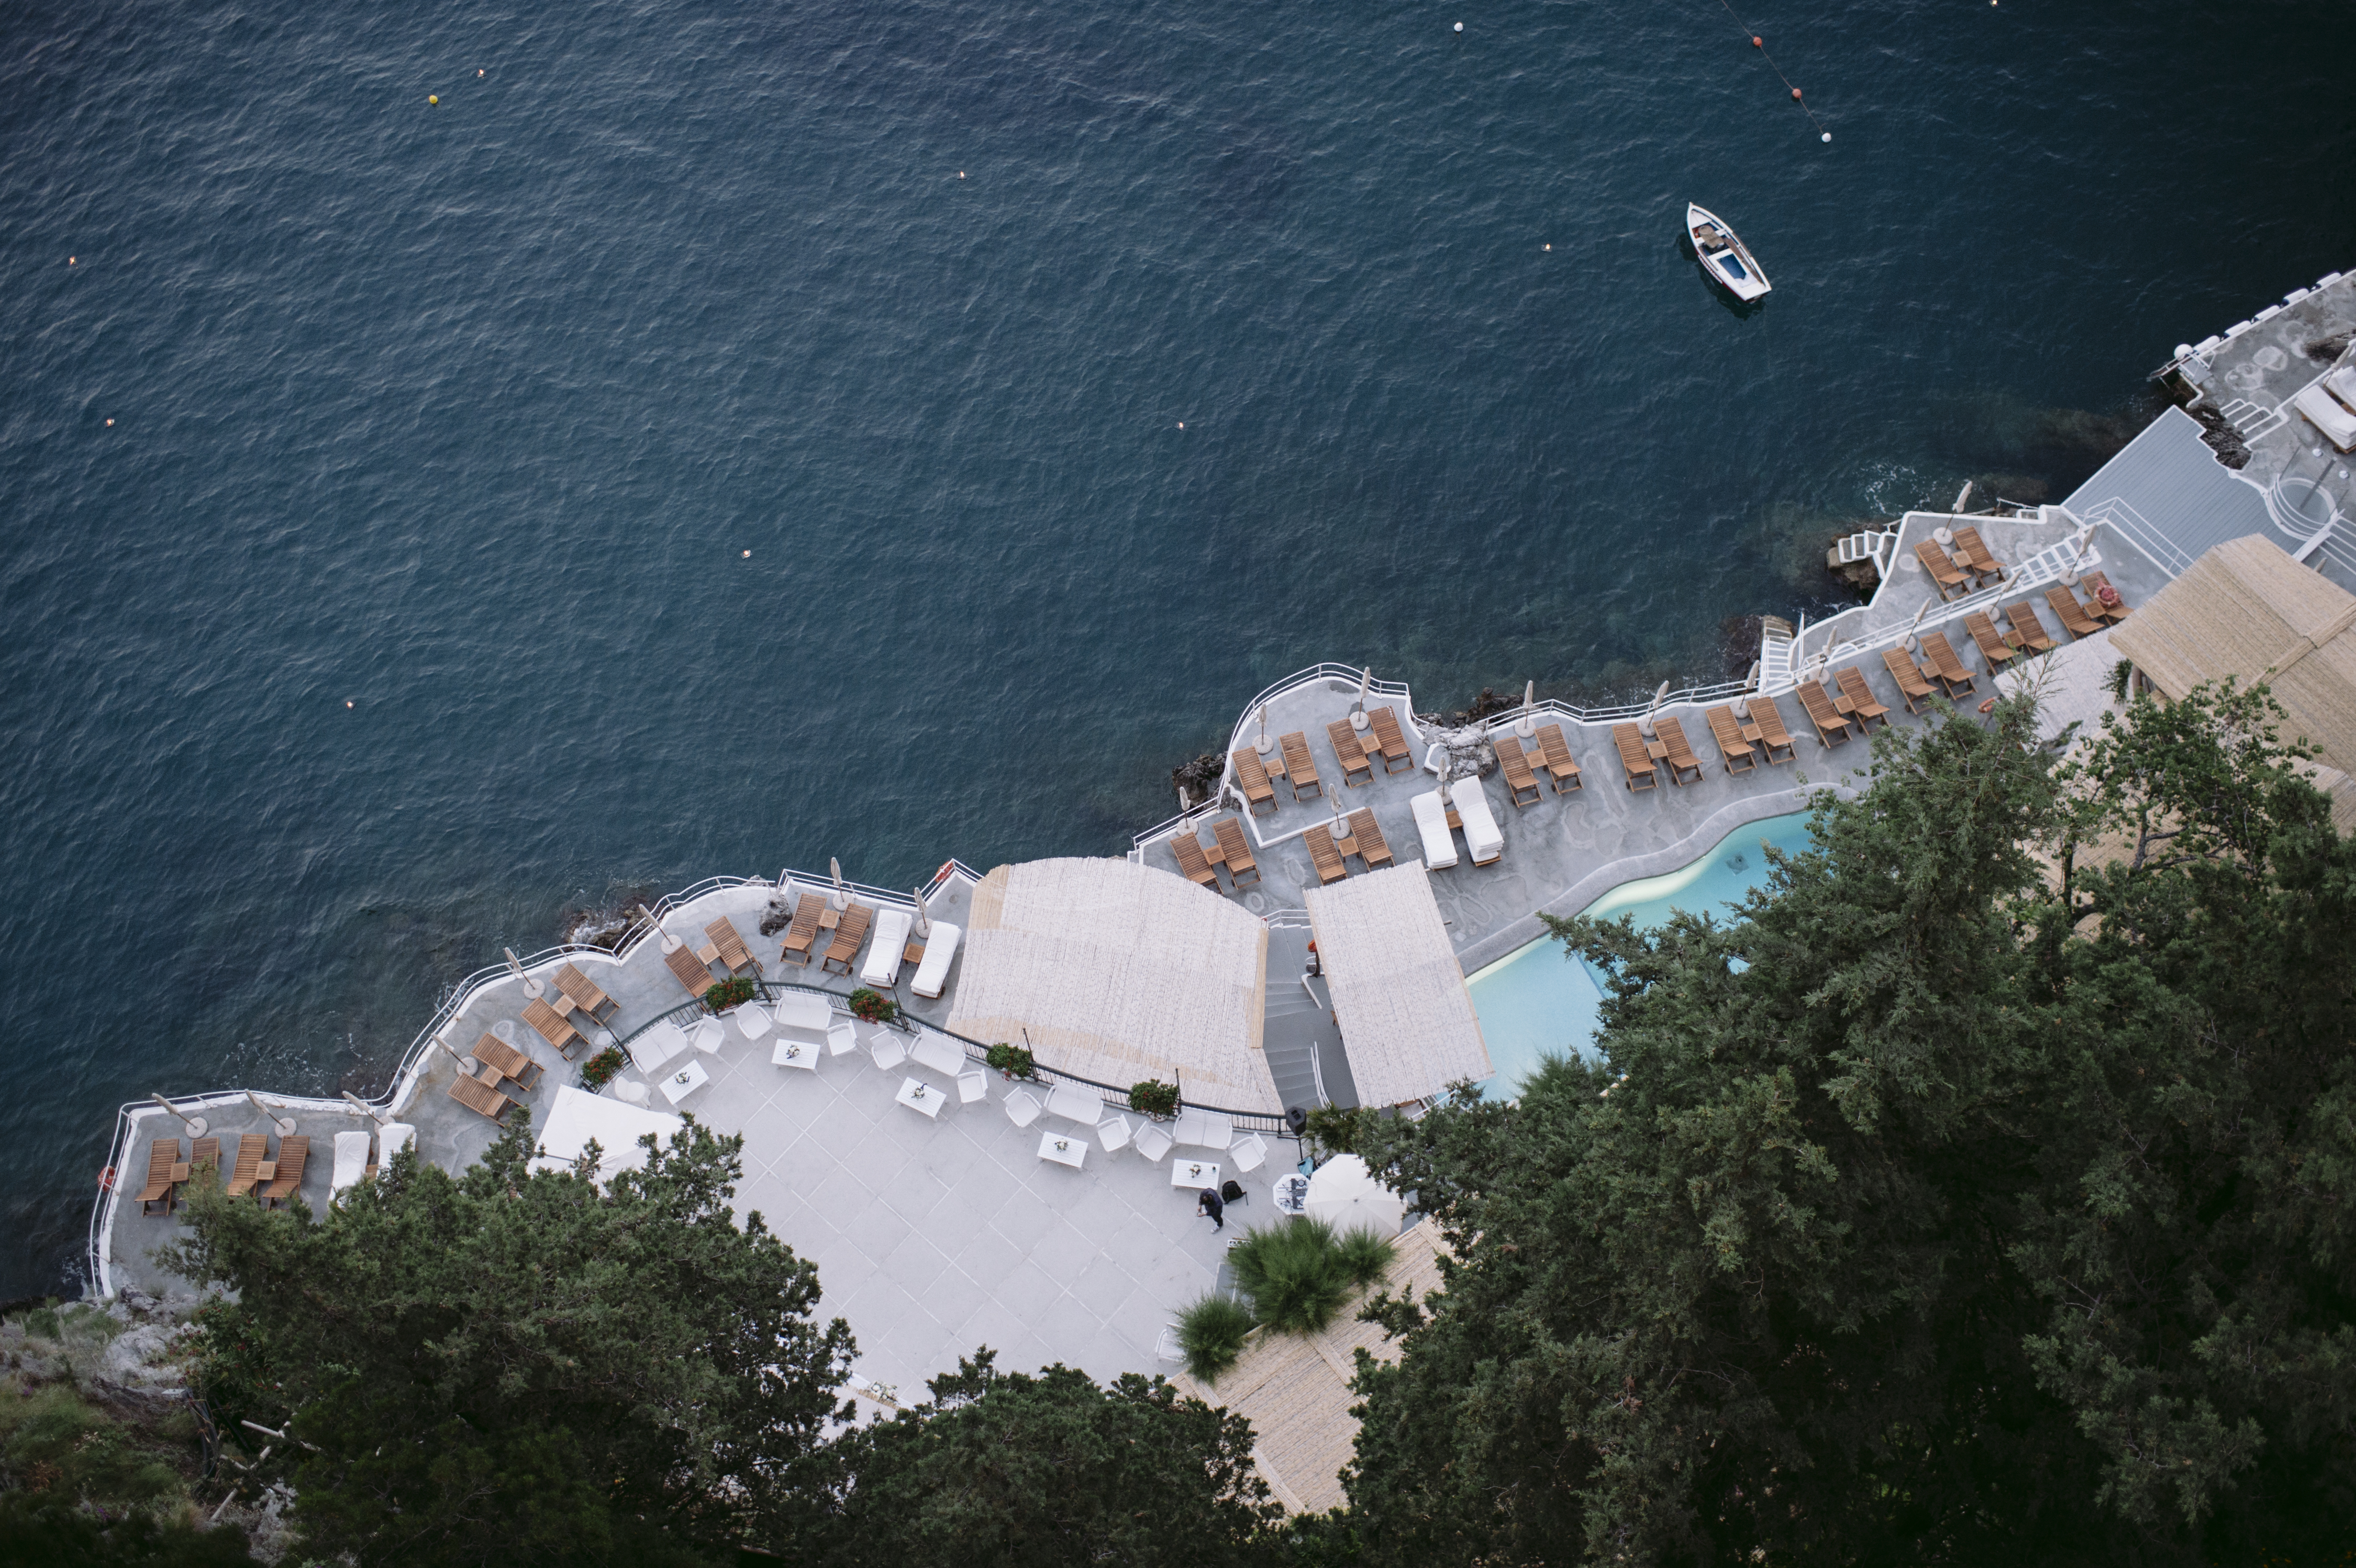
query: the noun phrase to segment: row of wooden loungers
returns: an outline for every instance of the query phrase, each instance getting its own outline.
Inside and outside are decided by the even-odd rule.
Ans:
[[[1254,815],[1272,813],[1279,809],[1274,780],[1282,779],[1290,787],[1294,801],[1323,796],[1325,788],[1303,730],[1279,736],[1275,753],[1264,759],[1254,747],[1239,747],[1231,753],[1232,768],[1248,811]],[[1415,768],[1415,758],[1392,707],[1367,708],[1368,730],[1363,736],[1344,719],[1327,724],[1328,738],[1346,788],[1372,781],[1377,760],[1387,775]]]
[[[230,1197],[256,1196],[265,1208],[276,1208],[299,1191],[307,1160],[309,1137],[301,1135],[283,1137],[275,1160],[269,1155],[269,1140],[266,1134],[241,1134],[226,1188]],[[178,1188],[195,1178],[198,1170],[220,1167],[221,1139],[210,1136],[195,1139],[184,1162],[178,1137],[153,1140],[146,1182],[139,1195],[142,1215],[169,1215],[175,1208]]]

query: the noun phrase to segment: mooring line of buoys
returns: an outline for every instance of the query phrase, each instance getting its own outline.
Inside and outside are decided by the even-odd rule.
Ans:
[[[1819,132],[1823,142],[1828,143],[1833,139],[1830,133],[1805,102],[1802,91],[1775,65],[1770,53],[1766,50],[1762,37],[1750,31],[1734,11],[1730,0],[1720,0],[1721,5],[1749,38],[1750,41],[1790,91],[1792,100],[1798,104]]]

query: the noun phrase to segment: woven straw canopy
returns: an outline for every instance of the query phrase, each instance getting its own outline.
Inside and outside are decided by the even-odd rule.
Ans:
[[[2111,644],[2165,695],[2175,700],[2202,682],[2234,676],[2244,687],[2264,681],[2288,714],[2285,738],[2305,737],[2323,763],[2343,774],[2356,772],[2356,597],[2295,560],[2273,542],[2254,534],[2210,549],[2181,575],[2133,611],[2110,635]],[[2336,800],[2335,820],[2356,812],[2356,800]]]
[[[1484,1079],[1494,1073],[1469,993],[1422,865],[1409,862],[1303,893],[1360,1104],[1378,1107],[1434,1096],[1456,1079]]]
[[[1119,1088],[1151,1077],[1179,1084],[1187,1101],[1233,1110],[1273,1112],[1282,1109],[1261,1052],[1267,930],[1258,918],[1173,874],[1117,859],[1063,858],[998,867],[982,879],[972,897],[964,965],[948,1025],[951,1031],[985,1042],[1029,1043],[1043,1065]]]

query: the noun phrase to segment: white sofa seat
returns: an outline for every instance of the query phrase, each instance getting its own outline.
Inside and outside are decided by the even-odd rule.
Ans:
[[[787,992],[775,999],[769,1005],[775,1031],[783,1037],[812,1045],[825,1045],[833,1018],[832,1008],[825,997],[806,992]]]
[[[931,922],[931,930],[912,988],[917,996],[929,999],[939,998],[946,986],[948,971],[962,934],[961,928],[954,923],[936,919]]]
[[[895,983],[905,947],[915,919],[912,912],[886,905],[877,915],[866,960],[860,972],[861,983],[871,987],[890,987]]]
[[[1502,835],[1477,778],[1456,780],[1448,787],[1449,800],[1455,805],[1464,832],[1467,850],[1474,866],[1490,864],[1501,858],[1504,845]]]
[[[1439,789],[1434,789],[1413,796],[1408,802],[1420,837],[1426,865],[1431,869],[1443,869],[1456,866],[1459,858],[1451,832],[1446,822],[1446,807]]]

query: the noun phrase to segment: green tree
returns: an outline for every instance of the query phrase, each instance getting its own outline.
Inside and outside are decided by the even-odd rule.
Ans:
[[[1246,1419],[1180,1396],[1165,1380],[1129,1373],[1107,1388],[1060,1363],[1033,1375],[996,1371],[993,1351],[983,1347],[956,1372],[931,1380],[929,1403],[846,1434],[836,1445],[842,1476],[841,1505],[823,1559],[830,1563],[913,1568],[1056,1568],[1060,1565],[1119,1563],[1133,1568],[1215,1568],[1248,1562],[1267,1547],[1279,1511],[1250,1462],[1252,1434]]]
[[[208,1527],[175,1519],[160,1520],[144,1509],[123,1513],[92,1513],[53,1495],[12,1491],[0,1494],[0,1563],[53,1568],[251,1568],[259,1562],[250,1552],[243,1533],[231,1526]]]
[[[1569,920],[1557,932],[1609,975],[1597,1064],[1550,1063],[1509,1107],[1464,1094],[1417,1122],[1360,1119],[1346,1135],[1442,1227],[1456,1253],[1443,1295],[1375,1309],[1405,1341],[1396,1367],[1360,1362],[1365,1422],[1349,1482],[1354,1535],[1373,1563],[2077,1561],[2189,1563],[2340,1546],[2354,1519],[2356,1189],[2349,987],[2356,963],[2356,856],[2273,733],[2264,695],[2225,691],[2171,706],[2146,701],[2068,768],[2037,743],[2030,704],[1876,738],[1870,779],[1852,800],[1819,800],[1811,854],[1773,857],[1770,883],[1729,922],[1681,914],[1657,931]]]
[[[243,1417],[288,1430],[300,1445],[276,1444],[298,1497],[293,1514],[305,1552],[373,1563],[698,1562],[745,1540],[781,1540],[820,1490],[820,1450],[854,1347],[847,1326],[810,1321],[820,1291],[815,1271],[749,1214],[740,1230],[729,1210],[742,1139],[718,1137],[691,1120],[664,1150],[648,1138],[646,1165],[599,1183],[579,1169],[532,1170],[530,1127],[511,1126],[477,1165],[455,1176],[404,1153],[317,1223],[302,1206],[271,1214],[208,1185],[189,1200],[190,1238],[165,1260],[190,1278],[227,1285],[234,1294],[201,1314],[200,1380],[226,1426]]]

